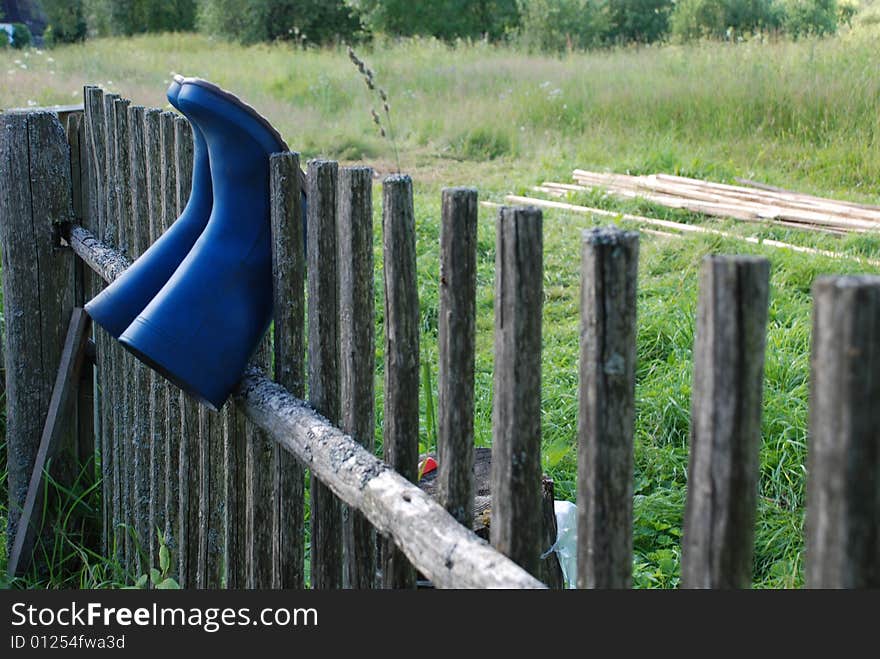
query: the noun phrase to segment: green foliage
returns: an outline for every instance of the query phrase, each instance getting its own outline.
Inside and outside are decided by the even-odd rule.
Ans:
[[[135,579],[134,586],[128,586],[127,589],[144,589],[150,586],[156,589],[180,589],[180,585],[173,577],[169,576],[172,567],[171,558],[171,554],[166,542],[164,535],[161,530],[157,528],[157,534],[159,546],[159,568],[154,567],[150,568],[148,572],[139,576]]]
[[[349,0],[349,4],[361,14],[365,24],[372,32],[395,36],[432,36],[443,40],[488,38],[493,41],[499,40],[517,27],[519,16],[517,0],[439,0],[435,2],[413,2],[409,0]]]
[[[32,43],[32,35],[27,25],[22,23],[13,23],[13,32],[11,46],[16,49],[24,49]]]
[[[821,35],[832,34],[837,30],[838,18],[838,8],[836,0],[780,0],[783,11],[782,26],[785,32],[794,37],[810,35]]]
[[[99,35],[129,35],[152,32],[169,32],[190,31],[194,29],[197,5],[197,0],[84,0],[84,7],[90,30]]]
[[[611,31],[612,22],[609,7],[605,0],[518,0],[521,19],[518,40],[523,46],[532,51],[561,52],[594,48],[604,43]]]
[[[837,29],[839,16],[844,22],[851,22],[854,11],[851,5],[845,5],[850,9],[839,12],[837,0],[678,0],[669,20],[671,34],[680,41],[706,37],[715,38],[730,38],[762,31],[779,31],[794,37],[833,34]]]
[[[199,4],[198,25],[201,31],[246,44],[278,40],[288,40],[304,45],[320,45],[358,37],[361,31],[360,21],[355,13],[341,0],[256,0],[244,3],[234,0],[201,0]]]
[[[697,38],[729,38],[764,30],[776,30],[782,25],[783,13],[776,0],[678,0],[669,20],[671,35],[681,41],[686,41]]]
[[[46,43],[50,45],[83,41],[86,37],[88,27],[86,17],[84,0],[42,0],[41,4],[47,16],[48,24],[43,36]]]
[[[611,25],[608,36],[612,41],[620,43],[650,43],[662,40],[667,36],[669,16],[675,4],[675,0],[608,0],[608,5]]]

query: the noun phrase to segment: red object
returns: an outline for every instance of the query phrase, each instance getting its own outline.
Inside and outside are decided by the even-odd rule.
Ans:
[[[438,466],[436,460],[432,457],[428,457],[420,463],[419,468],[419,473],[423,476],[437,469]]]

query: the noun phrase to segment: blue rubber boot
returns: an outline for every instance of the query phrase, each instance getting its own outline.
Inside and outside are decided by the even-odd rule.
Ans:
[[[179,217],[159,239],[152,245],[115,281],[85,305],[86,312],[114,338],[118,338],[162,288],[190,251],[207,224],[212,209],[213,199],[208,150],[202,133],[185,111],[181,110],[193,125],[194,155],[191,195],[185,208]],[[183,76],[176,76],[167,91],[168,101],[179,110],[178,97],[184,80]]]
[[[121,336],[121,344],[168,379],[213,409],[218,411],[233,390],[272,318],[272,275],[269,203],[269,155],[289,149],[268,122],[240,100],[205,80],[185,78],[177,100],[181,109],[204,134],[209,154],[213,192],[213,207],[208,224],[188,255],[161,290]]]

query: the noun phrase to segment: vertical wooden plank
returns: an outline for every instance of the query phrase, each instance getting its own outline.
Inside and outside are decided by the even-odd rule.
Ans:
[[[120,441],[125,444],[127,459],[123,477],[128,487],[130,523],[134,532],[130,549],[129,566],[139,575],[147,570],[149,530],[146,525],[145,505],[148,501],[137,480],[136,466],[137,458],[147,438],[138,432],[136,413],[137,384],[135,358],[113,341],[118,359],[115,375],[118,388],[120,423],[119,431]],[[117,233],[116,244],[129,258],[133,258],[134,226],[135,215],[131,187],[130,132],[128,109],[131,103],[128,99],[116,98],[113,103],[113,118],[115,129],[112,134],[115,142],[113,160],[115,171],[113,178],[115,189]]]
[[[115,542],[116,514],[114,506],[112,469],[113,455],[107,425],[109,414],[104,390],[106,381],[106,352],[104,348],[105,333],[93,325],[94,338],[96,349],[95,382],[96,402],[98,409],[96,415],[97,436],[102,484],[102,550],[105,557],[115,553]],[[103,136],[104,132],[102,91],[94,86],[86,85],[83,89],[86,130],[85,134],[91,185],[90,214],[90,228],[96,236],[101,236],[103,232],[103,215],[105,210],[103,202],[104,186],[103,163],[104,155]],[[104,286],[103,279],[95,276],[92,296],[97,295]]]
[[[248,421],[245,428],[246,450],[246,490],[247,494],[245,507],[247,540],[246,567],[246,582],[248,588],[264,589],[272,587],[273,571],[273,551],[274,547],[273,532],[275,501],[275,477],[274,448],[263,431]],[[268,372],[271,358],[271,345],[267,335],[261,342],[254,358],[253,363]]]
[[[124,387],[125,355],[116,341],[108,337],[105,346],[108,356],[108,368],[107,387],[109,395],[112,434],[111,439],[114,445],[113,475],[119,503],[121,552],[125,569],[131,571],[135,569],[136,538],[137,530],[135,525],[133,505],[135,490],[133,445],[126,434],[125,419],[125,400]],[[116,146],[117,142],[116,102],[120,97],[116,94],[103,94],[105,135],[105,210],[102,237],[106,243],[120,249],[125,249],[120,243],[120,218],[118,195],[119,187]]]
[[[118,211],[117,194],[119,183],[117,178],[118,172],[116,165],[116,144],[115,101],[121,98],[118,94],[108,93],[103,95],[103,113],[105,146],[104,176],[105,184],[104,197],[105,209],[102,238],[107,244],[122,248],[118,243],[119,236],[118,231]]]
[[[228,404],[222,411],[224,434],[226,503],[224,524],[226,531],[223,553],[226,558],[226,573],[227,587],[233,589],[246,588],[248,584],[247,559],[248,551],[247,500],[248,496],[247,481],[247,440],[246,419],[244,414],[235,404]]]
[[[541,326],[543,294],[543,244],[541,211],[531,207],[505,207],[500,209],[497,224],[495,305],[495,349],[491,488],[493,501],[490,534],[492,545],[534,575],[538,575],[541,538]]]
[[[582,243],[579,416],[578,431],[578,586],[582,588],[631,588],[634,406],[636,342],[636,301],[639,236],[637,232],[625,232],[613,226],[584,231]]]
[[[340,363],[340,399],[346,402],[342,407],[340,428],[354,438],[372,453],[375,447],[375,409],[374,392],[375,344],[374,329],[375,325],[372,202],[372,169],[368,167],[350,167],[340,170],[338,193],[339,316]],[[344,506],[344,566],[343,583],[346,588],[366,589],[375,587],[376,567],[376,532],[361,513]]]
[[[198,427],[198,405],[191,397],[179,392],[181,438],[179,452],[179,514],[180,518],[178,568],[179,580],[182,586],[192,588],[198,587],[199,525],[199,459],[200,451]],[[193,162],[193,139],[191,126],[186,118],[178,116],[175,120],[175,158],[177,170],[176,202],[178,214],[182,213],[190,196]]]
[[[313,160],[308,163],[307,187],[308,203],[307,259],[308,281],[308,359],[309,401],[316,409],[333,423],[339,423],[338,316],[337,222],[336,194],[337,190],[338,165],[335,161]],[[333,589],[342,587],[342,528],[340,504],[328,488],[312,475],[311,482],[311,570],[312,588]]]
[[[442,209],[440,239],[440,289],[438,331],[439,353],[438,386],[438,483],[440,503],[462,524],[471,529],[473,522],[474,492],[473,462],[474,458],[474,382],[476,295],[477,190],[469,188],[447,188],[442,191]]]
[[[75,411],[77,430],[77,441],[78,463],[84,486],[89,487],[96,482],[96,475],[94,471],[96,456],[94,417],[94,375],[92,366],[89,360],[85,360],[80,369],[80,380],[78,384]],[[84,226],[89,225],[90,180],[85,131],[85,116],[81,110],[67,115],[66,122],[66,133],[70,152],[72,208],[75,221]],[[92,271],[79,259],[74,259],[74,270],[73,281],[75,306],[82,307],[92,294]],[[89,547],[98,551],[96,543]]]
[[[70,251],[60,249],[53,223],[72,219],[70,188],[69,149],[63,128],[54,114],[46,111],[23,114],[0,114],[0,225],[6,352],[6,431],[9,498],[6,541],[11,548],[27,492],[61,354],[67,323],[73,307],[73,257]],[[70,457],[57,460],[52,471],[65,484]],[[61,442],[66,451],[72,449],[70,437]]]
[[[406,175],[392,175],[383,180],[383,229],[385,345],[384,386],[384,428],[383,437],[385,461],[411,482],[417,481],[419,418],[419,307],[416,269],[415,228],[411,178]],[[382,538],[382,555],[383,588],[415,588],[415,571],[404,555],[389,538]]]
[[[166,403],[165,398],[166,380],[150,368],[146,377],[149,386],[148,415],[149,440],[138,455],[138,473],[147,490],[147,513],[149,534],[146,538],[151,567],[158,567],[158,545],[157,528],[164,530],[164,460],[166,446],[165,425]],[[161,110],[147,107],[143,112],[146,185],[146,227],[149,246],[155,242],[163,233],[163,201],[165,193],[162,170],[163,164],[162,127]]]
[[[103,522],[102,543],[104,556],[118,556],[120,544],[117,540],[119,519],[117,482],[114,477],[113,466],[117,461],[113,451],[112,432],[112,399],[109,386],[109,353],[106,332],[94,325],[93,329],[96,347],[96,362],[95,385],[98,410],[96,416],[101,465]],[[95,235],[102,236],[106,209],[105,136],[103,93],[101,89],[91,86],[84,86],[84,103],[86,123],[86,136],[92,197],[90,201],[90,227]],[[93,298],[105,286],[100,277],[94,277]]]
[[[301,182],[299,153],[273,154],[270,159],[270,184],[273,257],[274,321],[274,379],[299,399],[304,397],[305,258],[302,227]],[[273,521],[274,554],[272,583],[274,588],[299,589],[304,588],[304,488],[305,468],[291,455],[276,445],[274,449],[275,472],[273,489],[277,500]]]
[[[814,299],[810,428],[808,463],[805,581],[808,588],[880,588],[880,404],[880,276],[822,277],[813,286]]]
[[[226,540],[225,515],[226,487],[224,429],[222,415],[200,404],[199,417],[203,458],[202,493],[202,537],[201,544],[204,551],[204,588],[221,588],[226,586],[226,569],[224,552]]]
[[[113,458],[111,465],[111,473],[113,496],[113,505],[116,516],[114,534],[117,556],[122,567],[127,567],[129,539],[128,528],[127,493],[121,471],[124,467],[126,458],[117,431],[119,424],[118,402],[115,370],[117,354],[115,341],[102,330],[103,343],[102,347],[105,355],[105,371],[104,385],[107,408],[107,432]],[[101,123],[102,150],[99,162],[101,170],[98,174],[103,181],[102,193],[99,203],[102,208],[99,237],[115,247],[117,239],[116,230],[114,194],[112,153],[113,135],[110,124],[113,95],[101,93],[100,99],[101,105],[100,112],[97,116]]]
[[[164,538],[173,558],[179,554],[177,536],[179,501],[179,467],[181,432],[180,409],[180,390],[166,380],[163,384],[164,391],[159,392],[157,404],[165,403],[159,422],[161,426],[159,430],[163,436],[164,455],[155,455],[159,475],[157,482],[159,493],[156,503],[162,510],[157,515],[156,523],[161,525]],[[175,160],[176,144],[176,122],[174,113],[162,112],[160,125],[162,206],[161,227],[163,233],[171,226],[178,216],[177,203],[177,168]],[[173,561],[169,576],[178,578],[177,561]]]
[[[682,586],[686,588],[749,588],[752,580],[752,562],[761,433],[762,390],[769,286],[769,262],[762,258],[739,256],[711,256],[705,258],[701,269],[695,340],[690,463],[682,546]]]

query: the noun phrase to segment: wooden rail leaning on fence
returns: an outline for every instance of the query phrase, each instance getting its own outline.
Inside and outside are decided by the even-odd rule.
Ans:
[[[304,582],[304,470],[322,484],[332,514],[312,523],[337,529],[342,551],[312,552],[313,584],[367,588],[376,585],[375,531],[394,541],[383,546],[386,585],[412,586],[413,568],[441,587],[540,587],[541,555],[550,545],[541,528],[540,419],[541,212],[534,208],[506,208],[499,213],[496,264],[496,399],[493,412],[492,541],[509,559],[468,529],[474,493],[472,461],[476,230],[476,192],[465,190],[444,191],[441,234],[440,407],[440,504],[412,483],[418,415],[407,417],[419,380],[386,384],[386,409],[410,426],[386,429],[387,465],[372,455],[374,337],[354,330],[373,326],[370,170],[312,162],[309,185],[327,187],[311,213],[307,250],[326,294],[311,291],[314,318],[337,323],[338,340],[322,346],[310,324],[310,382],[323,378],[347,397],[336,426],[304,400],[305,285],[297,154],[278,154],[271,159],[275,331],[229,404],[217,415],[127,360],[101,330],[96,330],[95,400],[77,393],[77,419],[96,419],[95,429],[77,421],[51,468],[58,479],[97,443],[104,489],[104,549],[134,572],[154,562],[160,538],[178,557],[169,572],[186,587],[301,587]],[[0,237],[3,255],[10,474],[10,540],[14,538],[59,366],[65,325],[74,307],[112,280],[167,227],[186,201],[192,143],[185,120],[145,110],[91,87],[85,90],[86,112],[67,115],[67,134],[53,113],[3,114],[0,141]],[[682,570],[686,587],[749,586],[760,438],[761,377],[767,306],[767,262],[717,256],[704,262],[698,315],[691,460]],[[880,399],[880,278],[833,278],[816,283],[806,582],[808,586],[880,586],[877,489]],[[628,587],[632,568],[632,474],[637,236],[617,231],[601,231],[583,236],[578,499],[580,507],[579,586]],[[419,364],[411,181],[395,176],[384,187],[385,261],[386,323],[394,326],[396,361]],[[361,283],[340,293],[340,281]]]

